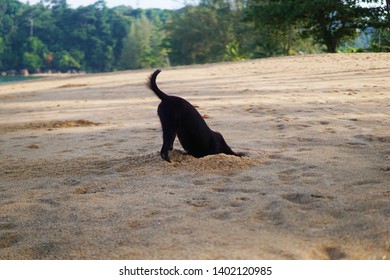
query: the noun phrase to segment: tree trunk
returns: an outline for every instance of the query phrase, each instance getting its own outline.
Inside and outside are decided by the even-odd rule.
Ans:
[[[336,51],[339,41],[330,31],[326,30],[323,34],[324,34],[323,39],[325,41],[323,41],[326,47],[328,53],[336,53]]]
[[[331,42],[327,42],[326,45],[328,54],[329,53],[336,53],[337,47],[337,43],[336,45],[333,41]]]
[[[390,30],[390,0],[386,0],[386,7],[388,19],[388,27]]]

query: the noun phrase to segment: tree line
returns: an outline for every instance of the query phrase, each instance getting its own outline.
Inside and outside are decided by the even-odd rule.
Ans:
[[[24,4],[16,0],[0,0],[0,71],[27,69],[31,72],[48,71],[74,71],[102,72],[129,69],[151,68],[178,65],[240,60],[254,58],[302,53],[335,52],[340,49],[351,51],[359,51],[362,47],[377,51],[388,51],[390,44],[389,28],[390,18],[390,0],[214,0],[201,0],[195,5],[188,5],[178,10],[144,9],[134,9],[129,6],[107,7],[105,1],[100,0],[91,5],[72,9],[65,0],[42,0],[36,5]],[[357,37],[366,39],[365,46],[354,41]]]

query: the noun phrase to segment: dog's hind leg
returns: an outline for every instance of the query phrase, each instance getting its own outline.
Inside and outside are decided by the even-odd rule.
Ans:
[[[162,127],[163,137],[163,144],[161,149],[160,154],[162,158],[163,159],[169,162],[170,162],[169,155],[168,157],[168,152],[173,149],[173,144],[176,137],[176,125],[172,119],[170,119],[168,114],[163,114],[163,110],[159,110],[159,115]]]
[[[161,149],[160,154],[162,158],[163,159],[169,162],[170,162],[169,156],[168,155],[168,151],[172,150],[173,148],[173,143],[176,136],[176,134],[172,131],[168,130],[164,130],[164,127],[163,129],[163,144]]]

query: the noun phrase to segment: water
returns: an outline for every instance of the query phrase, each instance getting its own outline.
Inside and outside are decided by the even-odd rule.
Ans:
[[[0,76],[0,84],[6,83],[17,82],[23,81],[36,79],[41,78],[36,76],[32,77],[14,76]]]

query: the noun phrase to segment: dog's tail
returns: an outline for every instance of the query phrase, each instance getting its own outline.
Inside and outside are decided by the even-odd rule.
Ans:
[[[147,80],[147,84],[146,84],[148,88],[152,90],[161,100],[164,100],[168,95],[166,94],[158,88],[156,81],[158,74],[162,71],[158,69],[156,71],[149,76]]]

